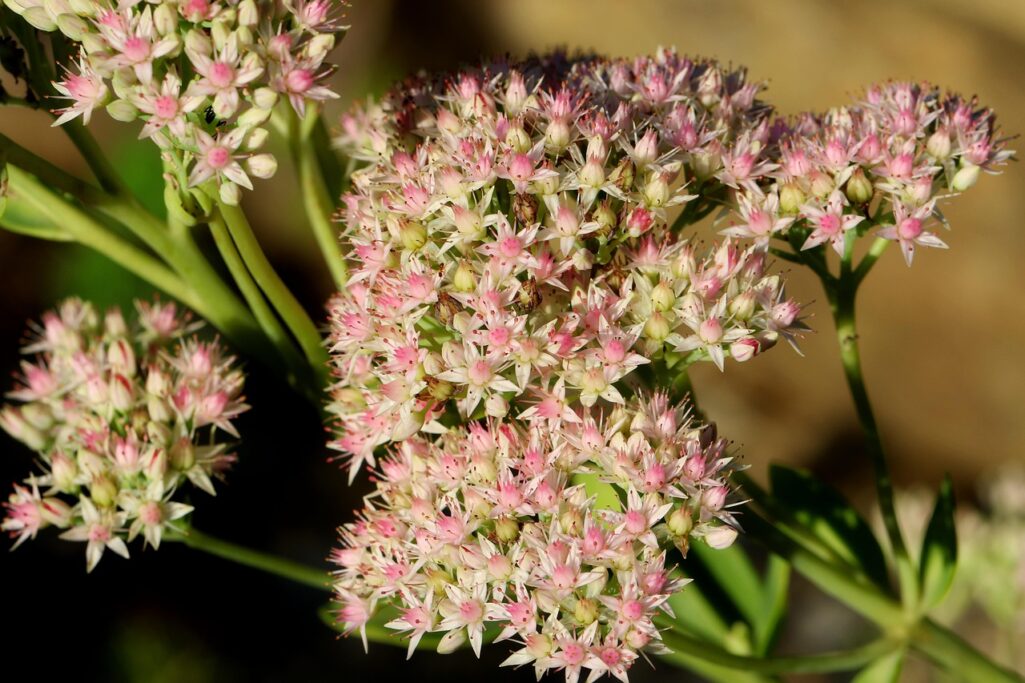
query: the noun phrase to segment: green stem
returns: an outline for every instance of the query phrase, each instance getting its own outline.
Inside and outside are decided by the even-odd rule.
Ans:
[[[673,650],[731,669],[769,675],[784,673],[823,673],[858,669],[900,647],[900,642],[884,638],[851,650],[798,656],[769,657],[763,658],[733,654],[705,641],[670,629],[662,631],[662,638],[666,645]],[[659,619],[660,624],[671,626],[671,622],[665,623]]]
[[[266,301],[258,286],[252,278],[237,250],[223,219],[218,213],[210,218],[208,225],[219,252],[235,282],[264,332],[277,349],[288,366],[296,373],[306,366],[303,360],[296,350],[291,339]]]
[[[127,196],[128,192],[120,178],[104,154],[93,136],[85,127],[78,118],[65,124],[60,127],[78,150],[103,190],[117,196]]]
[[[330,271],[336,287],[343,288],[348,280],[347,266],[339,245],[338,228],[330,221],[336,205],[329,195],[312,140],[312,130],[319,121],[319,115],[312,107],[306,114],[306,119],[301,121],[292,113],[291,118],[290,134],[304,208],[310,225],[324,259]]]
[[[876,238],[866,254],[858,265],[854,272],[855,283],[859,285],[880,257],[885,251],[892,241],[883,238]]]
[[[328,573],[284,558],[248,548],[204,534],[193,528],[184,534],[167,537],[170,540],[180,542],[191,548],[199,550],[224,559],[288,579],[295,582],[328,592],[332,592]]]
[[[84,211],[64,200],[34,177],[17,166],[8,165],[10,191],[24,199],[80,243],[102,253],[119,265],[199,311],[203,310],[202,302],[182,279],[155,258],[113,234]]]
[[[849,267],[849,254],[844,257],[845,268],[839,281],[833,286],[825,285],[832,309],[844,372],[861,428],[865,436],[875,475],[875,484],[880,508],[894,556],[903,599],[906,605],[913,605],[917,600],[917,573],[904,541],[895,508],[893,485],[878,427],[867,392],[862,371],[855,312],[858,285]]]
[[[1022,683],[1024,679],[1020,675],[993,662],[958,636],[930,619],[924,619],[915,630],[911,643],[913,648],[944,669],[957,675],[959,679],[967,682]]]
[[[323,385],[326,379],[328,357],[320,335],[315,325],[299,302],[281,279],[262,250],[243,211],[238,206],[229,206],[218,202],[217,209],[223,218],[241,257],[254,279],[297,340],[311,366]]]

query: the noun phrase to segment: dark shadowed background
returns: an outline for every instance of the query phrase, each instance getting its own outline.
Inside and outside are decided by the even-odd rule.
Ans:
[[[447,69],[488,54],[519,54],[561,45],[629,56],[663,45],[748,66],[753,77],[770,82],[766,97],[784,114],[845,103],[865,84],[890,78],[930,80],[979,97],[996,109],[1006,134],[1025,131],[1025,3],[1011,0],[705,1],[528,0],[439,2],[356,0],[349,14],[353,29],[336,54],[341,101],[329,110],[336,116],[352,99],[383,90],[390,81],[418,68]],[[83,547],[45,535],[1,559],[5,634],[0,652],[39,671],[42,678],[119,681],[356,681],[402,677],[421,682],[481,679],[528,681],[533,673],[497,669],[506,648],[492,648],[480,665],[466,652],[444,657],[419,653],[407,664],[402,652],[375,645],[367,657],[356,639],[338,641],[315,614],[325,595],[170,544],[157,553],[134,546],[130,563],[108,555],[92,575],[85,575]],[[1025,225],[1025,172],[1013,163],[1001,177],[984,177],[977,187],[945,209],[953,229],[949,251],[921,251],[910,271],[891,249],[865,286],[859,313],[866,373],[898,484],[936,486],[945,472],[953,474],[961,500],[972,500],[977,477],[1004,460],[1025,458]],[[721,375],[709,365],[693,373],[702,404],[761,477],[766,462],[782,461],[810,467],[869,508],[870,483],[823,296],[810,276],[793,273],[792,290],[813,315],[803,357],[783,349]],[[199,501],[195,525],[217,535],[323,567],[337,525],[350,517],[367,483],[349,487],[336,466],[327,463],[318,417],[306,404],[254,367],[246,392],[253,408],[238,424],[244,438],[238,465],[215,499]],[[0,231],[0,370],[14,371],[24,323],[69,294],[128,307],[133,296],[149,296],[148,287],[82,247],[43,243]],[[303,219],[286,153],[280,171],[244,200],[256,229],[284,278],[317,316],[331,286]],[[804,652],[859,640],[859,623],[797,581],[798,618],[791,618],[783,647]],[[136,131],[99,115],[95,128],[118,167],[141,194],[159,201],[159,161],[152,146],[133,142]],[[65,167],[84,174],[83,164],[43,114],[0,108],[0,131]],[[0,482],[21,479],[31,466],[31,453],[4,435],[0,435]],[[681,674],[663,664],[654,671],[642,663],[631,672],[632,680],[681,680]],[[967,636],[986,646],[987,629],[981,624],[967,627]]]

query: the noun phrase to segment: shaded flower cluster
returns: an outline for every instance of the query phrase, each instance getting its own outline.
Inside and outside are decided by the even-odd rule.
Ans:
[[[130,327],[118,309],[110,309],[101,317],[93,305],[72,298],[44,317],[25,353],[35,354],[31,361],[24,361],[16,389],[7,395],[15,401],[0,409],[0,426],[37,453],[42,471],[16,485],[5,506],[7,514],[1,525],[19,544],[50,525],[63,530],[62,539],[87,542],[87,568],[92,571],[106,549],[128,557],[127,542],[142,534],[145,543],[158,548],[162,536],[193,509],[181,501],[182,485],[187,481],[213,496],[213,480],[235,461],[226,444],[215,441],[218,430],[238,437],[232,421],[248,407],[242,401],[243,376],[217,342],[205,342],[187,336],[197,327],[177,312],[174,303],[137,303],[138,320]]]
[[[123,1],[112,5],[94,0],[4,0],[5,4],[39,30],[60,32],[81,49],[62,80],[53,85],[69,103],[58,112],[57,125],[79,117],[87,124],[94,110],[104,107],[111,116],[122,121],[145,120],[140,137],[150,138],[164,150],[164,156],[181,185],[193,186],[213,180],[224,202],[236,205],[241,188],[252,189],[250,175],[265,179],[277,170],[273,155],[252,153],[262,147],[268,132],[263,128],[279,98],[287,98],[301,116],[307,103],[337,97],[322,83],[333,69],[324,61],[344,27],[339,24],[340,0],[242,0],[238,2],[203,0]]]
[[[744,183],[761,166],[731,159],[732,148],[763,144],[769,133],[766,108],[755,99],[759,85],[746,82],[744,73],[664,51],[634,60],[568,59],[558,54],[513,65],[491,65],[439,79],[417,78],[344,117],[338,142],[347,153],[367,164],[352,175],[352,190],[345,198],[343,244],[352,262],[350,281],[331,303],[331,340],[338,381],[331,410],[339,415],[339,436],[333,445],[348,457],[353,475],[378,446],[421,431],[439,432],[445,412],[457,409],[456,419],[516,416],[558,428],[577,404],[622,403],[626,376],[651,360],[668,365],[711,359],[721,368],[727,355],[743,361],[800,330],[799,306],[785,296],[780,278],[765,274],[764,254],[728,241],[705,251],[681,238],[679,228],[715,208],[728,188],[716,174]],[[672,207],[683,207],[679,221],[668,224]]]
[[[455,428],[433,441],[417,436],[389,449],[358,520],[341,528],[342,547],[333,553],[341,622],[348,632],[363,631],[379,610],[395,617],[385,626],[408,636],[410,656],[425,633],[444,634],[437,649],[448,653],[468,641],[478,656],[485,635],[518,644],[505,665],[532,664],[537,674],[564,669],[567,681],[575,682],[583,670],[590,670],[589,681],[607,673],[626,681],[628,669],[643,652],[666,652],[653,618],[661,612],[673,615],[666,600],[686,583],[667,561],[666,549],[675,545],[685,552],[692,537],[701,537],[714,547],[728,547],[736,537],[735,522],[726,504],[730,458],[725,455],[726,441],[690,419],[686,406],[672,407],[666,394],[656,394],[602,414],[583,407],[555,430],[495,419]]]
[[[842,256],[849,242],[867,233],[898,243],[909,266],[918,246],[947,248],[932,227],[944,222],[936,203],[974,186],[982,172],[993,172],[1012,155],[997,136],[993,111],[979,107],[977,100],[944,93],[932,85],[894,82],[869,88],[855,105],[833,109],[823,115],[804,114],[789,122],[778,121],[769,142],[752,157],[753,167],[760,170],[745,183],[736,183],[736,217],[724,234],[750,240],[765,248],[774,236],[790,240],[796,249],[806,250],[826,244]]]

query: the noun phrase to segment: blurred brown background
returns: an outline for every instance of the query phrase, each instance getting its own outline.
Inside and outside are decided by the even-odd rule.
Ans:
[[[349,14],[352,30],[336,54],[341,101],[331,108],[336,115],[352,99],[383,90],[390,81],[418,68],[447,69],[488,54],[522,54],[561,45],[626,56],[652,51],[659,44],[749,67],[752,77],[770,82],[766,97],[783,114],[847,103],[866,84],[887,79],[926,79],[979,98],[996,110],[1005,135],[1025,133],[1025,3],[1020,0],[919,0],[895,1],[733,0],[466,0],[446,2],[355,0]],[[1025,169],[1012,162],[1001,176],[983,178],[971,192],[947,205],[949,251],[921,250],[909,270],[895,251],[886,254],[865,285],[859,310],[866,375],[899,486],[921,481],[935,486],[944,472],[951,471],[964,498],[971,498],[976,475],[1007,459],[1025,459],[1025,205]],[[793,293],[808,306],[814,333],[803,342],[804,358],[782,347],[746,365],[731,364],[722,376],[710,365],[695,372],[695,384],[705,408],[760,474],[768,460],[811,466],[858,499],[867,500],[870,482],[824,299],[816,281],[801,271],[790,278]],[[22,322],[68,292],[83,291],[114,302],[138,285],[71,246],[43,244],[0,232],[0,333],[1,367],[13,367]],[[329,293],[329,281],[306,229],[284,152],[278,177],[246,198],[248,210],[272,258],[314,311]],[[43,114],[0,108],[0,131],[63,166],[82,171],[82,164]],[[96,129],[127,173],[153,161],[151,151],[124,142],[133,135],[101,114]],[[305,538],[311,558],[356,499],[339,474],[319,487],[337,486],[339,514],[319,524],[320,537]],[[323,475],[320,456],[293,452],[291,456]],[[294,542],[295,535],[278,530],[278,543]],[[3,471],[22,471],[28,460],[19,450],[17,467]],[[127,565],[118,565],[118,580],[127,580]],[[26,546],[19,555],[51,551]],[[297,441],[280,438],[284,448],[292,451]]]

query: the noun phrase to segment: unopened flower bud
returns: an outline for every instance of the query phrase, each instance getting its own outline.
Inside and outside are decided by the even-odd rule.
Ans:
[[[57,16],[56,23],[59,31],[72,40],[76,41],[80,41],[89,30],[88,24],[80,17],[70,13],[65,13]]]
[[[689,511],[682,507],[673,511],[667,519],[667,527],[674,536],[684,536],[688,535],[693,527],[693,518]]]
[[[34,428],[25,421],[20,411],[14,408],[6,407],[0,410],[0,426],[13,437],[23,443],[31,449],[38,451],[43,449],[47,442],[46,437],[38,430]]]
[[[60,491],[65,493],[72,492],[77,486],[76,482],[79,472],[78,467],[75,461],[63,453],[57,452],[52,457],[50,465],[52,478],[54,487]]]
[[[118,488],[110,479],[104,476],[100,476],[93,479],[90,484],[89,489],[91,498],[93,503],[100,507],[109,507],[114,504],[116,498],[118,493]]]
[[[501,517],[495,521],[495,533],[497,538],[502,542],[508,543],[515,541],[519,534],[520,529],[519,524],[513,517]]]
[[[122,412],[128,411],[134,404],[134,400],[131,382],[125,376],[118,374],[114,374],[110,381],[109,394],[110,401],[115,410]]]
[[[427,228],[422,224],[415,221],[405,221],[400,226],[400,238],[404,248],[410,251],[417,251],[426,244],[427,238]]]
[[[253,101],[256,107],[269,111],[276,105],[279,95],[276,91],[268,87],[262,87],[256,89],[253,94]]]
[[[549,176],[533,182],[533,187],[537,194],[546,195],[553,195],[558,191],[559,185],[559,176]]]
[[[846,190],[846,197],[854,204],[864,204],[871,200],[874,191],[872,183],[866,176],[862,169],[858,168],[852,175],[847,183]]]
[[[99,476],[105,471],[107,466],[106,459],[94,452],[88,449],[82,448],[77,451],[76,455],[76,459],[79,469],[88,475],[92,478]]]
[[[218,191],[218,196],[223,203],[230,206],[236,206],[239,204],[241,197],[241,189],[235,183],[229,182],[222,182]]]
[[[192,468],[196,460],[195,453],[195,449],[190,440],[182,438],[170,449],[170,463],[173,468],[180,471],[186,471]]]
[[[448,631],[440,640],[436,649],[439,654],[449,654],[458,650],[464,645],[467,639],[466,629],[459,629]]]
[[[238,128],[251,129],[243,141],[242,148],[247,151],[254,151],[263,147],[269,136],[269,131],[262,127],[270,118],[273,111],[254,106],[242,113],[237,120]]]
[[[804,193],[796,183],[788,183],[783,185],[779,193],[781,213],[790,215],[798,213],[806,201],[806,197]]]
[[[742,291],[729,302],[728,307],[728,311],[733,318],[739,321],[746,321],[750,319],[755,311],[757,300],[757,295],[755,290],[751,289],[747,289]]]
[[[237,9],[238,15],[238,21],[239,25],[249,27],[255,27],[259,21],[260,16],[260,12],[254,0],[242,0]]]
[[[505,417],[509,411],[509,403],[499,394],[493,394],[485,401],[485,411],[488,416],[498,418]]]
[[[733,359],[739,362],[745,362],[757,355],[760,349],[760,344],[754,337],[748,337],[738,340],[730,345],[730,354]]]
[[[561,531],[566,534],[573,536],[577,536],[582,532],[584,524],[584,519],[582,514],[578,508],[574,507],[568,507],[559,515],[559,523]]]
[[[963,192],[975,185],[980,175],[980,167],[976,165],[966,162],[962,162],[962,166],[955,174],[951,183],[952,187],[955,191]]]
[[[336,39],[334,35],[329,33],[322,33],[313,36],[306,46],[306,52],[309,58],[314,59],[321,59],[334,49],[336,43]]]
[[[21,14],[22,18],[38,30],[49,32],[53,31],[57,28],[57,24],[54,18],[46,8],[42,6],[37,6],[33,7],[27,7]]]
[[[223,49],[228,43],[232,36],[232,27],[226,14],[218,17],[210,23],[210,32],[213,42],[214,47],[219,51]]]
[[[670,190],[664,174],[660,173],[653,173],[645,185],[643,191],[644,198],[648,206],[653,207],[662,207],[667,203],[670,197]]]
[[[736,540],[738,533],[733,527],[722,525],[713,528],[704,535],[705,542],[711,547],[718,550],[730,547]]]
[[[659,282],[651,291],[651,299],[652,305],[656,311],[662,312],[671,310],[675,304],[676,300],[676,296],[673,289],[663,282]]]
[[[546,147],[553,151],[558,152],[566,148],[570,141],[571,134],[569,125],[561,119],[557,119],[550,122],[546,130],[545,137]]]
[[[814,171],[810,174],[811,182],[810,188],[813,196],[821,198],[825,198],[829,196],[835,188],[835,184],[832,178],[828,175],[820,171]]]
[[[254,176],[258,178],[265,179],[271,178],[275,173],[277,169],[277,161],[273,154],[258,154],[247,159],[246,164],[247,170]]]
[[[118,99],[110,103],[106,106],[107,113],[114,119],[120,122],[128,123],[134,121],[138,116],[139,112],[136,107],[126,100],[122,99]]]
[[[70,525],[72,518],[72,509],[68,504],[56,497],[47,497],[42,499],[39,508],[40,514],[43,520],[47,523],[60,528],[65,528]]]
[[[573,616],[576,622],[582,626],[586,627],[598,619],[599,613],[599,606],[596,600],[585,598],[579,599],[574,607]]]
[[[660,342],[664,341],[672,331],[671,323],[662,313],[655,311],[646,322],[643,329],[644,335],[649,339],[653,341]]]
[[[530,150],[532,142],[530,137],[520,125],[515,125],[510,127],[505,136],[505,141],[515,152],[524,153]]]
[[[949,133],[944,129],[939,129],[930,136],[927,142],[926,148],[929,155],[938,160],[945,160],[950,156],[952,149],[952,142]]]
[[[163,448],[154,448],[150,447],[144,455],[143,464],[143,472],[150,481],[162,480],[166,474],[167,466],[167,451]]]
[[[178,19],[176,7],[169,3],[162,3],[157,5],[153,13],[153,20],[155,29],[159,35],[165,36],[177,31],[178,27]]]

